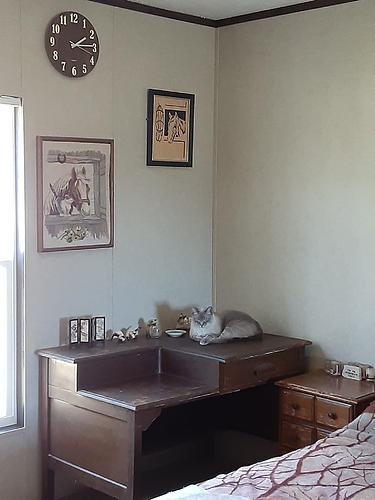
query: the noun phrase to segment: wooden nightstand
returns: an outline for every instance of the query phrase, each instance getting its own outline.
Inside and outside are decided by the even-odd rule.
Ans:
[[[280,445],[283,453],[310,444],[347,424],[361,413],[370,402],[375,399],[375,386],[374,382],[349,380],[339,376],[327,375],[323,370],[319,370],[277,381],[276,385],[280,387]]]

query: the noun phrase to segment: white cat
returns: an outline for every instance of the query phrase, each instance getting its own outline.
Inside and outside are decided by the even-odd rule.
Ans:
[[[198,341],[202,345],[206,345],[212,343],[221,343],[236,339],[258,339],[262,337],[263,331],[259,323],[246,313],[239,311],[231,310],[227,310],[220,314],[214,312],[212,305],[205,308],[192,307],[191,325],[189,335],[192,340]]]

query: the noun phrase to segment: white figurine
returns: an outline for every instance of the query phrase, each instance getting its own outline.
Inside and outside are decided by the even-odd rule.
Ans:
[[[160,338],[162,333],[159,327],[158,328],[157,320],[155,317],[154,319],[150,319],[147,321],[146,330],[146,335],[147,337],[156,338]]]
[[[119,342],[123,342],[129,340],[136,340],[138,337],[139,331],[139,327],[134,330],[126,329],[128,330],[123,329],[116,332],[112,334],[111,340],[116,339],[116,337]]]

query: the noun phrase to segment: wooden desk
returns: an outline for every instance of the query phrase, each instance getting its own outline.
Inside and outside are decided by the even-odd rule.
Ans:
[[[121,500],[130,500],[140,497],[142,454],[142,435],[165,408],[217,395],[224,395],[298,373],[303,371],[305,347],[310,341],[268,334],[264,334],[263,340],[245,341],[201,346],[187,337],[171,338],[164,335],[159,339],[141,338],[120,344],[114,340],[101,347],[76,346],[71,348],[64,346],[39,350],[40,362],[40,414],[42,443],[43,491],[43,500],[54,500],[54,472],[65,472],[78,482]]]

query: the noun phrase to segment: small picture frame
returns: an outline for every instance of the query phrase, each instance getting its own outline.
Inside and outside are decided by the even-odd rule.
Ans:
[[[70,346],[75,345],[77,345],[79,341],[79,325],[78,320],[79,319],[75,318],[69,320],[69,344]]]
[[[176,167],[192,167],[193,161],[193,147],[194,113],[195,95],[191,94],[152,89],[148,89],[147,120],[147,166]]]
[[[99,317],[94,317],[92,323],[92,337],[94,342],[104,342],[105,340],[105,317],[103,316],[97,316]]]
[[[79,339],[81,344],[89,344],[91,339],[90,319],[84,318],[79,318]]]

